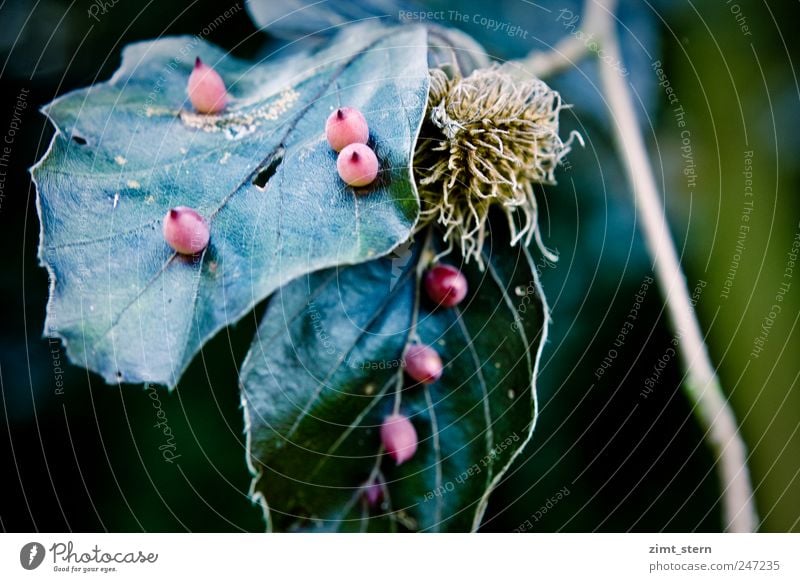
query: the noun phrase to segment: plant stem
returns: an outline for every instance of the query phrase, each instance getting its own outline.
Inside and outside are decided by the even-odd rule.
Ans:
[[[623,160],[628,180],[641,218],[645,240],[653,261],[653,268],[663,294],[686,374],[683,388],[693,407],[693,411],[704,430],[707,443],[714,455],[722,489],[722,509],[725,531],[749,532],[757,530],[758,521],[748,469],[746,447],[739,433],[738,424],[725,396],[709,357],[670,233],[668,224],[637,120],[631,93],[623,76],[607,63],[623,63],[613,15],[617,0],[586,0],[581,29],[574,31],[547,52],[537,52],[514,64],[513,68],[541,78],[551,76],[572,67],[590,52],[587,38],[592,38],[596,50],[601,47],[606,61],[598,59],[602,88],[611,115],[616,148]]]
[[[581,30],[568,26],[564,29],[571,33],[564,37],[549,50],[532,52],[529,56],[522,60],[509,62],[507,67],[513,75],[513,69],[521,70],[526,74],[544,78],[552,76],[576,66],[577,62],[581,60],[590,53],[587,37],[594,31],[591,24],[602,21],[604,9],[602,5],[591,0],[586,0],[581,21],[584,25]],[[600,39],[593,39],[596,43]]]
[[[684,390],[693,405],[695,414],[703,428],[708,445],[714,454],[722,488],[722,508],[725,530],[733,532],[754,532],[758,523],[748,469],[746,447],[739,433],[737,422],[721,387],[709,357],[670,233],[668,224],[638,123],[630,90],[624,77],[613,67],[598,59],[602,87],[611,116],[616,147],[624,162],[628,180],[639,212],[647,246],[653,261],[653,268],[663,294],[686,372]],[[609,63],[622,63],[622,58],[615,27],[614,9],[617,0],[587,0],[585,27],[595,34]]]
[[[521,68],[527,75],[532,75],[539,78],[547,78],[575,66],[578,61],[588,54],[586,44],[573,35],[568,35],[553,46],[551,50],[534,52],[521,61],[513,61],[507,64]]]

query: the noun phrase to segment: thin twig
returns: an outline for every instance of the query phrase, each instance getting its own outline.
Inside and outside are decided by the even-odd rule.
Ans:
[[[693,406],[693,410],[705,433],[707,442],[715,457],[721,483],[724,527],[727,532],[748,532],[757,530],[758,520],[747,464],[747,453],[734,415],[723,392],[705,345],[675,248],[669,233],[668,224],[637,121],[631,93],[622,75],[608,63],[623,63],[613,15],[617,0],[586,0],[580,29],[574,31],[546,52],[534,52],[524,60],[508,63],[506,67],[511,73],[535,75],[540,78],[549,77],[575,66],[579,60],[592,52],[597,56],[601,47],[606,61],[598,59],[603,92],[611,115],[616,147],[624,162],[626,173],[640,213],[646,242],[676,337],[680,338],[679,350],[687,374],[683,387]],[[587,38],[592,38],[594,50],[590,52]]]
[[[548,51],[535,51],[524,60],[512,62],[513,66],[522,68],[526,73],[539,78],[546,78],[574,67],[588,52],[587,45],[576,36],[570,35],[563,38]]]
[[[674,331],[679,340],[679,350],[686,372],[686,379],[683,385],[686,394],[692,403],[695,414],[705,432],[707,442],[715,457],[722,490],[722,508],[725,531],[750,532],[756,530],[758,521],[748,469],[746,448],[740,434],[736,419],[722,390],[714,368],[711,363],[693,307],[675,247],[671,238],[665,213],[637,120],[630,90],[624,77],[606,62],[598,59],[602,86],[611,116],[616,147],[624,162],[626,173],[639,212],[647,246],[653,261],[653,268],[663,294]],[[615,27],[614,11],[616,0],[588,0],[584,20],[585,30],[593,32],[602,46],[607,62],[622,63],[622,58]]]
[[[577,63],[590,53],[590,44],[587,39],[592,31],[590,27],[592,23],[597,22],[603,17],[597,13],[603,11],[601,4],[587,0],[584,7],[584,11],[580,22],[584,25],[579,29],[574,29],[555,44],[550,50],[542,51],[535,51],[522,60],[508,62],[505,68],[511,70],[515,69],[525,74],[534,76],[543,79],[575,67]]]

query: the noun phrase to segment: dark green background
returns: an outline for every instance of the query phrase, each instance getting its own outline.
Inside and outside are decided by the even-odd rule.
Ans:
[[[262,529],[260,510],[249,502],[236,372],[254,332],[256,317],[250,316],[208,344],[174,393],[158,392],[181,456],[175,465],[163,462],[153,402],[142,386],[107,386],[97,377],[63,361],[63,350],[41,338],[47,292],[47,273],[37,266],[38,219],[27,169],[45,151],[52,131],[36,109],[62,93],[111,76],[124,43],[169,34],[197,34],[231,3],[144,3],[121,0],[96,22],[86,15],[91,2],[42,2],[8,1],[0,5],[0,140],[7,132],[20,90],[29,89],[20,129],[14,138],[0,213],[0,243],[4,251],[0,284],[0,379],[1,383],[0,458],[4,483],[0,497],[0,529],[10,531],[229,531]],[[737,2],[753,34],[744,37],[725,1],[698,4],[623,2],[621,33],[642,107],[641,118],[690,286],[707,282],[697,306],[711,353],[751,451],[751,469],[764,531],[800,531],[800,394],[798,390],[800,275],[798,271],[760,358],[750,358],[753,341],[781,283],[788,251],[800,225],[798,194],[798,81],[791,64],[798,51],[794,26],[800,14],[795,2]],[[559,174],[560,186],[542,191],[542,226],[547,243],[562,255],[557,267],[543,267],[542,278],[554,314],[550,340],[544,352],[539,388],[541,413],[534,440],[494,496],[484,529],[509,532],[529,519],[534,531],[719,530],[719,493],[712,461],[679,387],[681,371],[673,359],[649,399],[640,398],[643,383],[671,342],[657,289],[649,288],[637,324],[608,372],[598,381],[593,373],[608,352],[651,265],[636,226],[634,206],[615,159],[591,64],[551,82],[575,108],[562,118],[567,129],[579,128],[588,143]],[[565,31],[556,20],[558,10],[575,2],[540,2],[549,12],[515,1],[457,3],[460,13],[483,14],[529,29],[528,39],[511,38],[469,23],[463,26],[500,59],[516,58],[557,39]],[[681,171],[680,134],[649,63],[659,57],[686,112],[699,184],[690,194]],[[243,9],[208,38],[242,56],[262,55],[269,38],[258,33]],[[734,253],[743,205],[744,151],[753,150],[754,212],[729,299],[719,297]],[[61,357],[65,383],[63,394],[56,393],[53,357]],[[570,493],[535,521],[532,516],[565,486]],[[447,10],[449,3],[438,0],[429,4]]]

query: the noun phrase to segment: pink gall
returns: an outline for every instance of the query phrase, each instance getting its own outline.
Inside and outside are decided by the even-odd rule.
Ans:
[[[163,219],[162,228],[164,238],[171,248],[181,254],[190,255],[195,254],[205,249],[209,243],[210,235],[209,227],[205,219],[193,209],[186,207],[176,207],[169,210]]]
[[[377,158],[373,150],[364,144],[355,143],[347,146],[340,152],[337,161],[337,169],[340,176],[344,182],[353,187],[362,187],[371,184],[376,178],[378,173],[379,165]]]
[[[338,152],[345,148],[345,147],[354,143],[366,144],[369,138],[369,130],[367,122],[362,113],[356,109],[348,107],[342,107],[333,112],[327,119],[325,130],[328,142],[333,149]]]
[[[227,106],[228,96],[225,84],[220,75],[212,68],[205,64],[197,56],[194,68],[188,80],[188,95],[193,107],[198,113],[207,114],[215,114],[220,112]]]
[[[428,346],[420,344],[413,344],[408,347],[404,356],[403,363],[406,374],[411,378],[417,382],[427,384],[435,382],[441,377],[443,370],[443,366],[442,361],[438,353],[432,348]]]
[[[410,420],[405,416],[401,414],[393,414],[386,417],[380,429],[381,439],[387,453],[393,458],[397,465],[400,465],[413,457],[417,449],[418,441],[416,430]]]

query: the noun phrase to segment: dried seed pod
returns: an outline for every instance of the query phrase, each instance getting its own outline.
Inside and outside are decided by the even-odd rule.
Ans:
[[[570,149],[573,137],[582,140],[575,132],[564,142],[559,136],[559,114],[565,107],[559,94],[538,78],[520,80],[499,66],[474,71],[469,76],[451,75],[441,69],[431,69],[427,112],[414,155],[414,170],[421,201],[420,226],[435,222],[445,230],[444,239],[452,245],[457,243],[466,262],[474,259],[483,268],[482,248],[487,234],[487,222],[491,206],[498,206],[506,213],[512,232],[511,245],[523,240],[527,246],[533,238],[550,261],[558,260],[542,243],[537,223],[537,208],[534,184],[555,184],[555,169]]]

